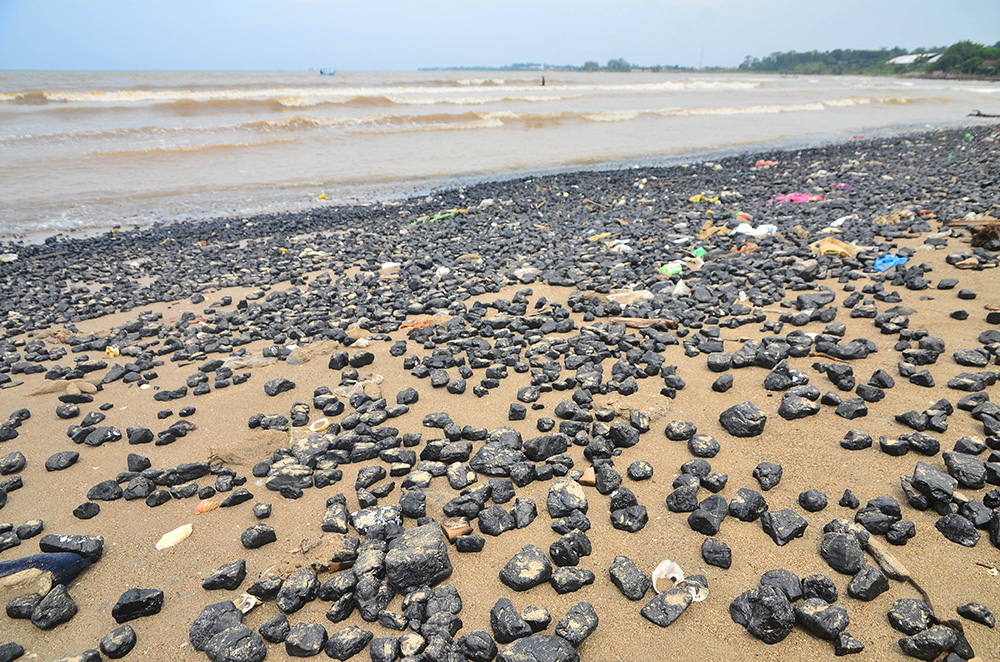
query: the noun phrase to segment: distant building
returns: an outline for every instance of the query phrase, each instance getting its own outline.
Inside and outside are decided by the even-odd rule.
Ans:
[[[899,65],[909,65],[935,62],[940,57],[941,53],[918,53],[899,56],[888,60],[888,64]]]

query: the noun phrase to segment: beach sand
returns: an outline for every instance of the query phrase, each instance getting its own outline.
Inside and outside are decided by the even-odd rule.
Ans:
[[[519,610],[531,605],[547,608],[554,619],[545,633],[551,634],[556,623],[574,603],[584,600],[593,605],[601,623],[577,650],[582,660],[766,660],[833,659],[833,643],[817,638],[797,625],[782,642],[769,646],[751,636],[730,618],[729,605],[740,594],[757,585],[763,572],[782,567],[802,577],[823,572],[832,578],[850,618],[849,632],[866,645],[858,660],[905,660],[896,640],[903,636],[889,625],[885,614],[896,599],[921,596],[909,585],[891,580],[889,590],[868,603],[847,596],[848,577],[832,570],[818,553],[824,525],[834,518],[853,518],[855,511],[836,504],[848,487],[864,504],[873,497],[892,496],[902,504],[903,519],[914,521],[917,535],[904,546],[891,548],[926,590],[940,619],[956,618],[955,607],[979,601],[995,612],[1000,609],[1000,577],[988,570],[1000,566],[1000,550],[991,545],[985,530],[977,546],[968,549],[944,538],[933,526],[939,517],[932,511],[921,512],[907,505],[898,477],[911,474],[918,459],[944,471],[941,455],[926,457],[912,452],[897,458],[878,451],[878,436],[913,432],[894,420],[894,415],[910,410],[922,411],[943,397],[955,403],[966,394],[946,387],[946,382],[959,373],[978,370],[959,366],[952,358],[953,350],[977,348],[980,332],[1000,328],[986,323],[986,305],[1000,305],[998,269],[959,270],[944,261],[952,251],[970,251],[967,233],[957,232],[937,248],[924,243],[928,234],[907,233],[894,241],[895,247],[916,249],[909,265],[924,263],[931,268],[924,276],[931,282],[928,289],[913,291],[886,281],[886,289],[898,292],[902,300],[896,305],[912,307],[910,330],[927,329],[930,335],[945,339],[948,348],[935,364],[927,366],[937,382],[933,388],[916,386],[897,374],[900,352],[893,349],[900,337],[878,333],[871,319],[853,319],[842,305],[848,294],[835,277],[810,282],[813,287],[828,286],[836,295],[837,321],[846,324],[845,340],[867,337],[876,343],[879,351],[862,360],[850,362],[860,384],[880,367],[893,376],[896,383],[883,401],[869,404],[868,416],[850,421],[835,415],[833,407],[822,405],[819,415],[787,422],[777,415],[782,393],[766,391],[762,385],[767,370],[757,367],[731,371],[736,384],[726,393],[713,393],[711,385],[718,375],[708,370],[705,355],[685,356],[683,344],[670,346],[663,351],[664,365],[674,365],[686,384],[672,399],[659,394],[664,381],[659,377],[638,380],[638,392],[627,397],[614,392],[594,394],[594,410],[611,407],[627,422],[630,408],[651,416],[651,426],[636,446],[623,449],[613,460],[626,485],[648,510],[649,522],[640,532],[626,533],[612,528],[608,513],[609,498],[586,486],[591,527],[587,533],[593,545],[593,554],[582,558],[579,567],[593,571],[597,581],[575,592],[559,595],[547,584],[517,593],[499,581],[498,572],[512,555],[530,542],[545,550],[559,536],[551,530],[545,503],[552,480],[536,481],[517,489],[517,496],[535,500],[539,516],[527,527],[487,538],[481,553],[460,553],[452,546],[449,553],[454,572],[445,582],[457,587],[464,606],[459,615],[464,626],[455,639],[474,630],[490,631],[490,610],[498,598],[508,597]],[[131,621],[139,642],[126,660],[203,660],[206,655],[193,649],[187,637],[190,625],[205,605],[235,598],[263,573],[302,565],[302,549],[318,541],[327,498],[343,492],[351,512],[359,507],[353,486],[360,467],[386,463],[375,460],[341,465],[343,479],[330,487],[305,489],[300,499],[288,499],[269,489],[251,473],[252,466],[291,444],[288,432],[248,429],[247,420],[257,412],[287,414],[295,402],[311,402],[314,388],[339,386],[341,373],[327,366],[331,351],[343,349],[342,342],[318,341],[313,359],[295,366],[281,360],[235,371],[252,373],[248,381],[196,397],[192,395],[167,403],[154,401],[155,388],[145,389],[119,381],[104,385],[91,404],[80,405],[84,415],[104,403],[114,403],[101,424],[121,429],[142,426],[157,432],[180,420],[175,412],[186,406],[196,407],[196,413],[186,419],[197,428],[172,444],[130,446],[125,439],[93,448],[75,444],[66,436],[67,427],[81,419],[63,420],[55,416],[56,396],[44,374],[11,374],[13,380],[24,384],[0,391],[0,417],[26,407],[32,414],[18,429],[18,438],[0,444],[0,455],[20,450],[27,458],[27,466],[19,473],[24,487],[9,493],[7,505],[0,512],[0,523],[9,522],[15,527],[33,518],[44,520],[44,533],[99,535],[104,537],[104,557],[77,577],[67,588],[80,609],[75,618],[51,631],[42,631],[26,620],[3,619],[0,641],[18,641],[28,653],[24,659],[57,660],[97,647],[101,638],[117,626],[111,615],[112,608],[126,588],[158,588],[166,594],[161,613]],[[779,548],[762,530],[759,522],[746,523],[727,517],[716,537],[732,547],[733,566],[726,570],[706,564],[699,553],[705,536],[687,526],[687,513],[671,513],[663,504],[683,463],[693,458],[684,442],[670,441],[664,435],[664,425],[673,420],[694,422],[699,432],[714,436],[721,445],[721,453],[709,460],[713,471],[728,474],[728,484],[719,494],[730,500],[741,487],[760,490],[751,473],[762,460],[783,465],[783,478],[778,486],[764,493],[771,511],[790,508],[809,521],[804,535]],[[393,406],[397,392],[413,386],[421,396],[405,415],[384,422],[403,433],[423,433],[423,441],[441,436],[439,431],[421,425],[426,414],[446,411],[457,424],[490,430],[510,425],[525,439],[538,435],[535,422],[542,416],[554,417],[554,407],[571,396],[574,390],[542,392],[537,412],[529,406],[526,420],[508,421],[508,410],[519,389],[529,383],[530,373],[517,374],[514,370],[484,397],[476,397],[471,389],[483,376],[478,368],[464,395],[452,395],[403,369],[403,357],[389,355],[394,341],[408,339],[405,329],[388,332],[388,340],[375,339],[366,349],[376,355],[373,363],[358,372],[382,375],[381,394]],[[170,468],[186,462],[208,462],[231,469],[244,478],[254,499],[241,505],[194,515],[199,498],[175,499],[152,509],[141,500],[100,502],[100,513],[90,520],[78,520],[72,513],[92,486],[126,471],[126,456],[132,451],[149,457],[154,469]],[[228,287],[209,286],[201,292],[206,301],[192,304],[186,283],[178,286],[174,300],[139,304],[133,308],[74,322],[75,331],[65,324],[7,336],[5,343],[43,339],[46,346],[57,346],[69,336],[111,337],[115,328],[135,320],[140,312],[162,313],[163,335],[171,335],[170,323],[191,312],[194,324],[208,324],[206,308],[232,312],[239,301],[258,288],[251,284],[256,276],[273,293],[294,287],[278,270],[261,273],[266,268],[264,258],[287,237],[284,233],[272,246],[249,242],[244,264],[219,263],[207,281],[225,284],[224,271],[250,271],[239,276],[244,285]],[[545,251],[559,253],[559,240],[585,242],[584,228],[616,229],[626,237],[636,226],[635,217],[643,212],[635,190],[609,183],[606,197],[590,205],[578,201],[571,215],[564,205],[559,215],[541,206],[552,193],[548,182],[539,181],[534,200],[522,195],[524,243],[523,263],[547,259]],[[648,575],[665,558],[677,562],[687,574],[703,573],[708,579],[709,598],[691,605],[675,623],[663,629],[642,618],[639,611],[654,593],[637,602],[628,601],[609,580],[608,568],[617,555],[627,555]],[[938,214],[929,220],[934,232],[950,217],[930,203],[917,201],[875,177],[855,181],[855,190],[866,189],[868,209],[882,208],[884,213],[903,208],[930,209]],[[541,297],[571,309],[569,299],[575,288],[539,282],[522,285],[509,276],[500,278],[500,291],[477,294],[463,303],[469,308],[477,301],[511,300],[521,290],[530,289],[528,312]],[[768,419],[763,435],[750,438],[734,438],[723,429],[718,419],[720,411],[749,400],[764,410]],[[67,284],[76,272],[82,282],[121,284],[122,279],[136,282],[139,276],[89,267],[86,241],[68,248],[70,254],[60,257],[59,268],[69,268]],[[331,634],[351,624],[373,632],[375,637],[399,636],[398,632],[362,620],[357,611],[341,623],[332,623],[324,617],[330,603],[314,600],[288,618],[290,622],[309,621],[322,624]],[[227,358],[221,353],[173,363],[166,353],[151,385],[162,390],[178,388],[209,358]],[[274,527],[278,541],[258,549],[243,549],[239,535],[257,521],[250,509],[256,503],[272,504],[274,513],[264,521]],[[204,591],[200,582],[222,564],[245,558],[248,577],[237,590]],[[366,270],[361,262],[334,255],[302,261],[301,271],[312,284],[323,274],[353,273]],[[996,630],[962,619],[967,640],[982,659],[1000,659],[1000,638]],[[968,435],[983,438],[982,425],[966,412],[955,410],[946,432],[938,434],[942,450],[950,450],[959,438]],[[839,197],[828,190],[825,201],[804,204],[788,213],[809,220],[832,218],[854,212],[849,196],[840,197],[846,203],[836,208],[824,207]],[[805,188],[806,182],[793,173],[768,185],[764,193],[745,183],[731,183],[732,187],[758,199]],[[0,266],[9,287],[36,288],[19,269],[53,247],[24,252],[19,262]],[[742,339],[758,340],[771,334],[758,323],[720,330],[728,352],[740,348]],[[426,491],[428,515],[440,521],[444,504],[457,494],[441,476]],[[453,257],[461,253],[488,252],[489,246],[464,245],[463,226],[459,222],[439,232],[453,232],[456,246],[437,243],[428,249]],[[831,382],[811,366],[817,361],[830,362],[826,357],[808,356],[788,359],[791,368],[804,371],[822,393],[836,390]],[[194,526],[192,536],[173,547],[158,552],[153,547],[162,534],[188,522]],[[849,429],[862,429],[876,440],[874,447],[858,451],[843,450],[839,442]],[[813,488],[825,491],[830,504],[821,512],[809,513],[798,505],[799,493]],[[567,228],[539,254],[529,234],[535,224]],[[44,461],[56,452],[78,450],[81,459],[66,471],[46,472]],[[244,623],[254,630],[279,612],[273,601],[266,601],[245,616]],[[688,211],[693,235],[710,218],[697,203],[673,200],[674,208]],[[976,161],[984,170],[997,172],[996,145],[976,142]],[[628,465],[637,460],[648,460],[656,471],[651,479],[637,482],[623,476]],[[295,389],[270,398],[263,392],[263,383],[280,376],[295,381]],[[937,166],[948,172],[948,155],[958,153],[954,148],[933,153],[922,171],[934,177]],[[0,562],[38,552],[38,537],[0,553]],[[198,227],[193,224],[186,238],[175,234],[174,251],[197,253]],[[606,319],[586,320],[582,312],[572,312],[575,330],[546,336],[569,338]],[[983,183],[979,208],[985,211],[1000,198],[995,180]],[[884,277],[869,269],[858,269],[859,279],[851,281],[859,289]],[[568,452],[579,471],[589,466],[582,446],[570,445]],[[656,227],[669,228],[671,222],[646,216],[645,237],[655,236]],[[759,307],[768,320],[776,320],[786,309],[777,302]],[[274,341],[262,338],[241,346],[255,357]],[[810,333],[821,333],[826,324],[816,321],[799,328],[786,324],[780,335],[796,329]],[[144,256],[123,246],[111,262],[120,264]],[[426,357],[432,352],[410,338],[405,354]],[[289,659],[282,645],[268,644],[268,659]],[[87,351],[91,360],[105,359],[110,366],[129,357],[108,358],[102,351]],[[57,364],[68,365],[81,355],[71,353],[60,360],[40,362],[48,369]],[[942,278],[958,278],[958,287],[943,291],[934,287]],[[398,486],[379,503],[397,503],[401,478],[389,478]],[[746,156],[739,168],[726,164],[727,172],[750,168],[760,157]],[[575,175],[557,177],[560,191],[571,190]],[[975,300],[960,300],[956,295],[963,288],[979,293]],[[963,490],[969,497],[981,500],[992,485],[979,490]],[[783,244],[762,242],[759,255],[782,248]],[[420,233],[421,227],[404,222],[390,228]],[[792,154],[766,154],[783,164],[793,160]],[[968,320],[952,319],[951,312],[961,309],[969,311]],[[610,380],[613,358],[604,362],[604,381]],[[417,202],[429,207],[451,208],[438,200]],[[157,411],[170,408],[175,415],[158,421]],[[319,234],[312,243],[317,250],[328,250]],[[480,200],[468,191],[468,207],[474,209]],[[214,475],[196,480],[200,486],[214,484]],[[389,610],[400,611],[400,595],[390,602]],[[287,243],[292,252],[299,252],[306,242]],[[682,168],[666,173],[677,178],[689,176]],[[412,314],[405,318],[412,322],[427,318],[429,314]],[[895,165],[887,162],[879,172],[892,175]],[[85,376],[91,381],[101,379],[106,369]],[[943,176],[939,189],[947,196],[950,185]],[[788,236],[794,223],[786,220],[780,229]],[[999,398],[996,385],[986,389],[993,401]],[[992,130],[979,129],[976,138],[992,137]],[[943,134],[951,141],[961,141],[961,132]],[[752,222],[756,225],[771,221],[759,213]],[[310,339],[287,339],[287,344],[307,344]],[[848,153],[847,147],[829,157],[834,160]],[[580,183],[592,183],[590,173],[580,176]],[[469,214],[462,222],[477,223],[476,214]],[[697,279],[685,270],[685,280],[690,285]],[[785,301],[793,301],[799,292],[788,291]],[[233,303],[221,306],[222,296],[231,296]],[[206,265],[212,260],[204,254],[196,259]],[[997,370],[994,356],[985,370]],[[313,422],[323,414],[314,410],[309,414]],[[214,240],[203,232],[209,251]],[[361,247],[353,250],[364,251],[364,236],[357,238]],[[740,260],[733,254],[713,259]],[[641,338],[641,331],[629,328],[627,332]],[[644,250],[640,239],[633,244],[637,251]],[[880,312],[892,304],[877,302]],[[262,320],[256,320],[256,329],[266,329]],[[604,249],[598,242],[592,242],[595,252]],[[368,659],[367,649],[354,659]],[[333,575],[321,572],[320,583]],[[628,201],[615,208],[618,197]],[[347,214],[370,213],[364,208]],[[406,520],[405,527],[415,526],[414,520]],[[473,453],[483,443],[473,442]],[[701,489],[699,500],[710,493]],[[346,348],[353,356],[358,347]],[[866,169],[864,160],[855,169]],[[382,232],[383,225],[369,231]],[[349,406],[341,418],[354,410]],[[905,178],[911,171],[897,173]],[[573,373],[564,369],[562,377]],[[379,335],[361,332],[359,336]]]

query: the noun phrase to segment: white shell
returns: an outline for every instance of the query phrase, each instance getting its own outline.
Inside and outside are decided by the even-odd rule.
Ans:
[[[709,593],[708,589],[695,582],[685,580],[681,580],[675,583],[674,588],[681,588],[686,590],[691,594],[693,603],[703,601],[707,598]]]
[[[235,606],[243,613],[245,614],[252,610],[252,609],[263,602],[260,599],[247,593],[242,593],[234,602]]]
[[[163,535],[154,547],[158,550],[162,550],[173,546],[181,542],[189,537],[193,530],[192,524],[185,524]]]
[[[658,586],[659,579],[668,579],[675,584],[684,579],[684,573],[678,564],[669,560],[663,560],[654,570],[652,577],[652,583],[655,593],[660,593]]]

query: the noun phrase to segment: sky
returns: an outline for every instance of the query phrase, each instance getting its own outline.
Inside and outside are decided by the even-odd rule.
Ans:
[[[315,68],[368,71],[458,66],[501,66],[513,63],[572,64],[621,58],[640,65],[737,66],[746,56],[763,57],[775,51],[941,47],[966,39],[991,46],[1000,40],[1000,0],[504,0],[367,0],[0,0],[0,69],[61,70],[303,70]]]

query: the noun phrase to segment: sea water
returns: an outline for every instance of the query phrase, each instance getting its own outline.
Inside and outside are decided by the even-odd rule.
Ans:
[[[901,78],[780,76],[709,73],[506,71],[343,72],[328,77],[312,72],[0,72],[0,239],[105,230],[112,227],[307,208],[319,205],[387,200],[477,181],[572,170],[672,163],[702,155],[777,146],[805,146],[826,141],[987,121],[965,117],[972,109],[1000,112],[1000,84]]]

